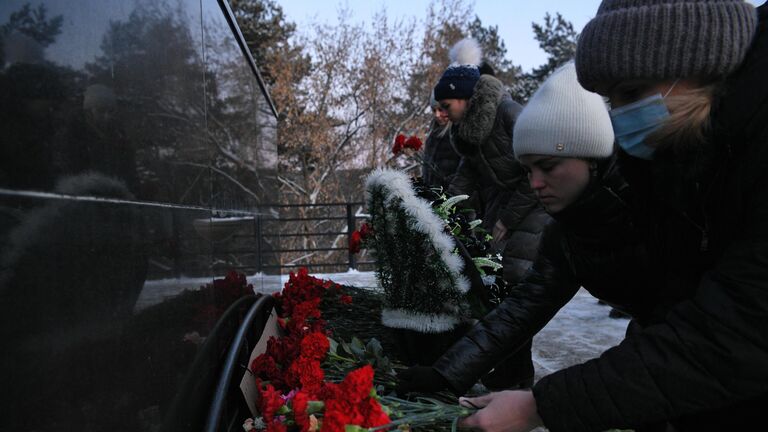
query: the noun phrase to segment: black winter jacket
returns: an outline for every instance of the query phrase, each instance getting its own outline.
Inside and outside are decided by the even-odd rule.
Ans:
[[[768,404],[768,79],[768,6],[759,7],[760,21],[758,33],[742,66],[724,81],[724,93],[718,97],[712,111],[713,127],[708,142],[686,148],[659,149],[652,162],[622,158],[622,172],[639,198],[633,214],[647,243],[655,287],[649,293],[655,297],[656,319],[629,333],[625,340],[596,359],[555,373],[539,381],[533,389],[541,417],[551,431],[598,431],[613,428],[636,428],[641,425],[670,421],[678,431],[744,430],[756,421],[764,424],[763,413]]]
[[[444,128],[438,125],[433,121],[430,128],[430,132],[425,142],[424,155],[424,163],[422,167],[422,178],[426,187],[447,189],[457,170],[461,158],[452,145],[450,130],[445,131],[441,136]]]
[[[491,225],[500,218],[509,230],[513,230],[538,204],[520,164],[514,157],[512,145],[514,125],[522,107],[511,98],[499,80],[489,75],[482,75],[476,86],[465,117],[452,134],[454,146],[462,158],[458,171],[451,183],[449,190],[450,195],[469,194],[478,190],[491,189],[512,194],[507,201],[500,205],[493,221],[489,221]],[[486,200],[485,208],[498,204]]]
[[[483,220],[483,227],[490,231],[499,218],[509,230],[503,256],[504,276],[507,281],[515,283],[521,280],[535,257],[542,230],[549,218],[538,203],[520,164],[514,157],[512,144],[514,124],[522,108],[508,94],[499,80],[489,75],[482,75],[476,85],[465,118],[452,132],[453,144],[462,158],[458,169],[448,189],[450,195],[467,194],[482,201],[481,216]]]
[[[525,278],[497,308],[481,320],[471,331],[440,358],[433,366],[457,392],[463,392],[475,383],[481,373],[490,369],[533,337],[582,286],[613,304],[638,315],[649,315],[649,307],[638,294],[644,290],[648,283],[642,272],[637,272],[635,257],[644,255],[637,231],[633,229],[627,204],[629,191],[622,177],[617,173],[615,160],[605,162],[581,199],[559,214],[545,229],[537,259]],[[623,284],[625,290],[616,290],[618,284]],[[628,281],[627,274],[638,273]]]

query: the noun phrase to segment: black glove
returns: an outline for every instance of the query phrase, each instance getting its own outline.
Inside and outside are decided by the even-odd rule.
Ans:
[[[410,392],[430,393],[445,390],[453,391],[448,381],[431,366],[414,366],[398,373],[398,383],[396,389],[397,395],[403,395]]]

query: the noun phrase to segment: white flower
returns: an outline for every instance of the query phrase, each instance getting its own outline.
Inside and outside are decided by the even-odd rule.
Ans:
[[[249,418],[243,424],[243,429],[247,432],[257,430],[262,430],[266,429],[266,425],[260,416],[255,419]]]
[[[254,424],[254,420],[251,418],[247,418],[243,424],[243,429],[247,432],[251,431],[255,429]]]

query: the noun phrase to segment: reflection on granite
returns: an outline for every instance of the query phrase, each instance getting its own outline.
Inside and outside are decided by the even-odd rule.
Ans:
[[[0,378],[1,430],[86,430],[146,431],[200,428],[201,424],[185,424],[169,413],[181,396],[177,393],[213,322],[236,297],[218,285],[200,289],[233,268],[251,276],[249,282],[278,277],[259,274],[261,264],[277,261],[274,240],[260,237],[271,230],[269,203],[278,202],[275,174],[277,169],[276,120],[265,90],[248,65],[219,3],[213,0],[79,0],[75,2],[6,0],[0,3],[0,231]],[[154,288],[160,280],[186,281],[161,295]],[[216,229],[231,226],[226,236]]]

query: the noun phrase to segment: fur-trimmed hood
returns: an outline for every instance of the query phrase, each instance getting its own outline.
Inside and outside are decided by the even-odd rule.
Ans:
[[[522,109],[521,105],[514,101],[497,78],[489,75],[482,75],[469,102],[464,118],[452,131],[452,144],[462,160],[449,188],[449,194],[473,194],[479,186],[492,195],[484,198],[487,221],[493,224],[498,216],[502,219],[508,229],[514,230],[530,211],[537,206],[537,201],[529,186],[523,170],[514,156],[513,145],[513,134],[515,123]],[[503,214],[495,214],[499,204],[495,197],[501,197],[500,190],[512,193],[514,198],[507,200]]]
[[[460,139],[471,145],[478,146],[488,138],[492,131],[496,119],[498,107],[502,101],[506,93],[502,82],[490,75],[482,75],[475,87],[473,95],[470,99],[466,114],[458,127],[458,135]]]

